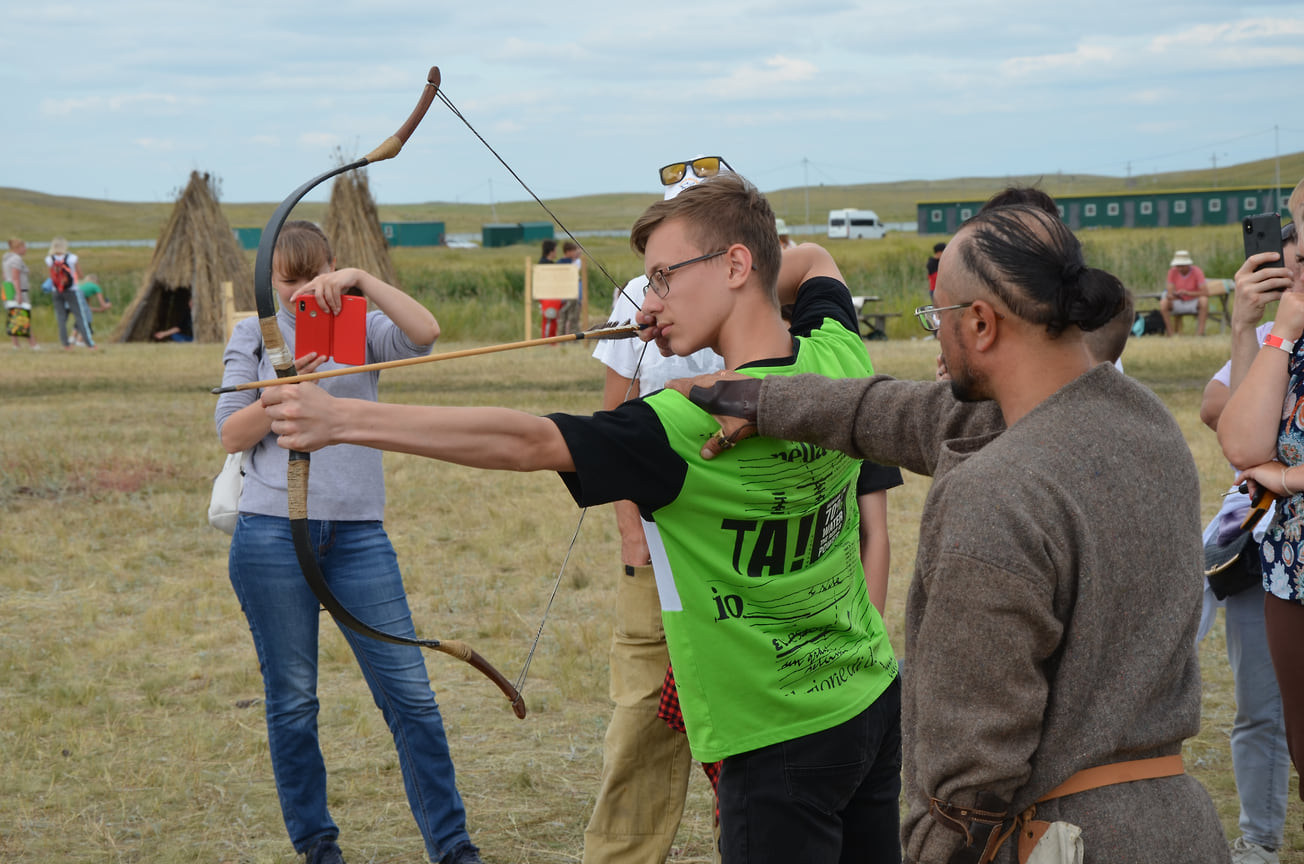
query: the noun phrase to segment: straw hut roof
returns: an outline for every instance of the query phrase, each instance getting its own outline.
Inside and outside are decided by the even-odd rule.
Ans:
[[[397,273],[390,257],[374,200],[371,194],[365,169],[356,169],[338,176],[333,183],[324,225],[324,230],[332,244],[338,267],[358,267],[392,285],[397,285]]]
[[[219,179],[193,171],[156,243],[153,256],[138,293],[124,313],[121,322],[111,338],[115,341],[152,341],[153,333],[181,323],[188,309],[196,342],[224,342],[222,282],[233,282],[236,311],[255,309],[252,269],[217,201]]]

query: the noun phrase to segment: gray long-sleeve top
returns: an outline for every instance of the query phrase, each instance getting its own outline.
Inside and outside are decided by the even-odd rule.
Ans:
[[[361,521],[384,519],[385,495],[381,450],[341,443],[312,453],[308,500],[310,520]],[[245,467],[245,478],[239,506],[240,512],[287,517],[286,471],[289,453],[277,445],[275,436],[269,433],[251,451]],[[246,318],[237,324],[223,354],[223,386],[275,378],[275,370],[261,348],[259,325],[255,318]],[[396,324],[378,310],[367,313],[367,363],[428,355],[431,345],[414,345]],[[325,379],[318,382],[334,396],[377,400],[379,370]],[[215,411],[215,422],[219,437],[227,417],[259,399],[259,391],[249,390],[220,395]],[[292,313],[282,308],[276,317],[288,349],[294,350],[294,319]],[[340,368],[339,364],[328,361],[321,369]]]

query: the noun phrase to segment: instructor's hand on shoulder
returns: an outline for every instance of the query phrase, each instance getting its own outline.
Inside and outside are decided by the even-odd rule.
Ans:
[[[702,459],[710,459],[736,445],[739,441],[757,434],[757,413],[761,383],[760,379],[734,372],[725,371],[717,373],[667,382],[667,387],[681,393],[696,405],[714,416],[721,426],[720,432],[708,438],[701,451]]]

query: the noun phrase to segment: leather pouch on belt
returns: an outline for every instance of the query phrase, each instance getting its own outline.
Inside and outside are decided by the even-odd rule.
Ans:
[[[950,858],[949,864],[979,864],[991,861],[1009,832],[1004,830],[1008,802],[989,793],[979,795],[978,807],[966,807],[930,798],[929,814],[940,824],[965,836],[965,845]]]
[[[1084,860],[1084,848],[1080,827],[1064,821],[1048,822],[1040,820],[1031,820],[1020,826],[1017,853],[1019,864],[1081,864]]]

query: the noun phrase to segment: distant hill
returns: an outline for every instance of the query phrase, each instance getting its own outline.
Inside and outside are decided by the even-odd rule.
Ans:
[[[1252,186],[1273,182],[1277,164],[1272,158],[1216,168],[1125,177],[1064,174],[978,177],[784,189],[767,192],[776,213],[791,225],[824,222],[829,209],[852,207],[874,209],[884,221],[914,221],[917,201],[981,199],[1008,185],[1036,184],[1053,196],[1132,191]],[[24,237],[37,250],[53,236],[63,235],[71,241],[155,239],[171,211],[173,203],[116,202],[97,199],[55,196],[23,189],[0,187],[0,235]],[[485,222],[543,221],[549,219],[536,203],[527,200],[486,205],[437,202],[377,206],[382,221],[444,221],[449,233],[476,233]],[[548,201],[548,205],[571,230],[627,230],[640,213],[658,197],[651,192],[582,196]],[[263,226],[279,202],[225,204],[221,205],[232,227]],[[1279,157],[1281,184],[1290,188],[1304,175],[1304,151]],[[319,221],[324,218],[325,203],[304,203],[295,210],[296,216]],[[288,190],[297,178],[287,179]]]

